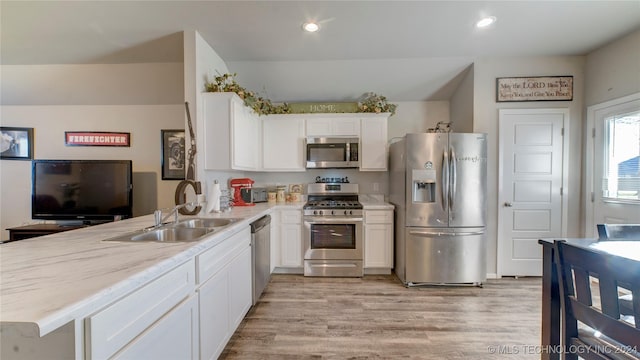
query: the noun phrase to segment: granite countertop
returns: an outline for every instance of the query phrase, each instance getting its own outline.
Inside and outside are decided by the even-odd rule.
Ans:
[[[14,323],[31,324],[37,327],[36,333],[42,336],[73,320],[85,317],[142,286],[207,249],[215,246],[229,236],[276,208],[301,208],[303,204],[277,205],[264,203],[249,207],[236,207],[232,211],[219,214],[210,214],[205,217],[238,218],[243,219],[200,241],[170,243],[152,242],[138,243],[106,242],[102,240],[144,228],[154,224],[153,215],[149,215],[40,237],[7,243],[0,246],[0,320],[3,324]]]
[[[359,201],[363,206],[364,210],[394,210],[394,205],[384,201],[384,195],[370,194],[366,194],[364,195],[359,195]]]

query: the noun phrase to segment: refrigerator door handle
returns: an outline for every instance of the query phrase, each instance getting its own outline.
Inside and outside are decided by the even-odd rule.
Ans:
[[[448,199],[449,201],[449,169],[449,156],[447,150],[443,154],[442,177],[442,188],[441,195],[442,197],[441,202],[442,210],[446,211],[449,206]]]
[[[457,163],[455,151],[453,148],[450,148],[450,159],[451,157],[450,164],[451,169],[450,172],[450,184],[449,197],[450,195],[449,204],[449,209],[453,211],[454,209],[456,196],[457,174]]]
[[[464,232],[440,232],[418,231],[409,231],[409,234],[412,235],[425,237],[440,236],[463,236],[480,235],[484,234],[484,231]]]

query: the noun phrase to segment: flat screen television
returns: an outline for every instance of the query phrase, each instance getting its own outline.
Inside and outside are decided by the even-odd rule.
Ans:
[[[80,221],[87,224],[132,217],[132,160],[33,160],[32,165],[32,219],[72,221],[76,222]]]

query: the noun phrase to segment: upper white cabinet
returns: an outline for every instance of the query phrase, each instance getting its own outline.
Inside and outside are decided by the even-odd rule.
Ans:
[[[261,169],[259,151],[262,147],[261,142],[261,119],[249,108],[245,106],[243,101],[234,93],[204,93],[203,98],[203,121],[201,130],[203,134],[202,151],[204,155],[204,165],[206,170],[257,170]]]
[[[316,114],[305,114],[306,120],[306,136],[352,136],[356,137],[360,135],[360,121],[359,117],[354,117],[353,114],[332,114],[330,117],[325,114],[318,115]]]
[[[262,157],[262,169],[265,171],[305,171],[304,147],[305,131],[305,122],[303,118],[289,115],[270,115],[262,117],[262,142],[263,146]]]
[[[206,170],[282,171],[290,172],[305,171],[305,137],[335,136],[360,138],[360,171],[387,171],[387,123],[389,114],[357,113],[313,114],[293,114],[258,116],[234,93],[204,93],[203,97],[203,116],[197,127],[202,140],[199,144]]]
[[[360,124],[361,143],[360,156],[360,171],[387,171],[387,126],[389,114],[372,114],[362,118]]]

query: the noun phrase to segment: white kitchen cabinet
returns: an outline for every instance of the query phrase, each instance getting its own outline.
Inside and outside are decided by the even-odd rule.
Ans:
[[[129,295],[90,316],[85,321],[86,351],[88,359],[102,359],[110,357],[145,332],[147,328],[165,316],[175,306],[194,292],[195,282],[195,270],[194,261],[190,260],[174,269]],[[162,329],[153,331],[170,331],[164,326],[172,326],[173,321],[167,321],[157,326]]]
[[[306,136],[351,136],[358,137],[360,134],[360,118],[351,114],[338,114],[331,116],[324,114],[319,115],[313,114],[306,114]]]
[[[203,114],[201,123],[198,123],[198,132],[200,140],[198,144],[198,150],[204,154],[204,166],[206,170],[259,170],[261,166],[259,154],[262,148],[261,143],[261,120],[251,109],[245,106],[243,101],[234,93],[204,93],[203,97]]]
[[[364,215],[364,268],[385,270],[393,268],[393,210],[365,210]]]
[[[371,114],[361,119],[361,130],[360,171],[387,171],[387,166],[388,149],[387,142],[387,134],[388,114]]]
[[[116,360],[161,359],[189,359],[194,360],[198,359],[199,352],[198,343],[198,305],[196,296],[191,296],[174,308],[128,345],[120,352],[115,355],[112,359]]]
[[[265,171],[305,171],[304,141],[305,137],[305,122],[303,118],[289,115],[269,115],[262,117],[262,169]]]
[[[245,315],[252,305],[252,283],[251,248],[247,246],[239,256],[229,263],[228,270],[228,274],[229,282],[228,286],[229,300],[229,323],[230,337],[240,324]]]
[[[251,264],[250,229],[247,227],[214,247],[197,256],[198,282],[199,313],[200,335],[200,359],[216,359],[220,354],[252,304],[251,281],[252,283]]]
[[[281,259],[281,266],[285,268],[301,268],[303,265],[303,253],[302,244],[303,240],[302,235],[302,214],[301,210],[282,210],[280,214],[280,221]]]
[[[219,272],[209,279],[202,285],[198,291],[199,295],[199,302],[200,332],[202,341],[200,341],[200,351],[202,360],[216,359],[223,350],[229,337],[229,297],[225,296],[228,288],[228,279],[227,272]]]

